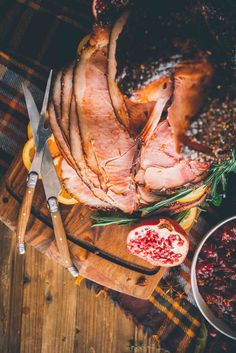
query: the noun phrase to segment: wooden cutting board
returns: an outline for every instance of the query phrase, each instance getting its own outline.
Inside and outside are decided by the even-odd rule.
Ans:
[[[156,268],[135,256],[128,253],[126,246],[126,239],[129,226],[92,227],[91,214],[95,212],[83,205],[79,204],[72,206],[61,205],[60,207],[65,227],[74,264],[78,268],[80,275],[85,277],[102,285],[127,294],[140,298],[147,298],[151,295],[157,284],[162,277],[166,270],[163,268]],[[53,233],[50,216],[46,206],[44,194],[41,181],[39,181],[33,202],[33,206],[27,230],[26,239],[27,243],[58,262],[64,265],[62,260],[58,252]],[[10,229],[15,230],[17,218],[21,201],[25,190],[25,185],[27,173],[21,159],[21,153],[13,163],[0,187],[0,220],[7,225]]]

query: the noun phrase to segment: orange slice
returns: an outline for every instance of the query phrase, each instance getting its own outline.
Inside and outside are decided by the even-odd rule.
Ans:
[[[192,192],[185,196],[177,200],[177,202],[186,203],[191,202],[195,202],[193,201],[197,200],[206,192],[207,186],[204,185],[200,187],[192,191]]]
[[[58,202],[59,202],[66,205],[73,205],[79,202],[71,196],[64,188],[62,185],[62,189],[61,192],[58,197]],[[62,158],[63,157],[59,156],[53,159],[53,160],[57,174],[60,180],[61,178],[61,164]]]
[[[198,208],[196,207],[194,207],[190,209],[186,215],[181,221],[180,224],[182,228],[186,231],[189,231],[196,221],[198,214]]]
[[[33,137],[32,137],[25,143],[22,154],[23,163],[27,170],[29,170],[35,153],[35,147]]]
[[[60,155],[60,151],[56,143],[55,139],[53,135],[51,135],[51,136],[48,140],[48,144],[52,157],[54,158]],[[33,136],[30,122],[29,122],[27,127],[27,131],[28,139],[31,139]]]
[[[35,153],[35,147],[33,137],[31,137],[26,143],[24,146],[22,156],[23,162],[27,170],[29,170]],[[53,135],[48,139],[48,144],[50,152],[53,158],[54,158],[60,155],[60,152],[58,148]]]
[[[27,131],[28,139],[32,138],[33,136],[30,122],[29,122],[27,127]]]
[[[33,138],[30,138],[26,143],[24,146],[22,154],[23,163],[27,170],[29,170],[35,153],[35,147]],[[62,190],[58,197],[58,202],[63,203],[61,204],[72,205],[78,203],[78,201],[72,197],[71,196],[62,186]],[[61,178],[61,172],[60,165],[62,158],[60,155],[53,159],[54,164],[59,178]],[[53,142],[49,145],[50,153],[53,145],[54,148]]]
[[[48,142],[49,149],[52,156],[52,158],[54,158],[60,156],[60,151],[56,143],[55,139],[53,135],[51,135],[47,142]]]

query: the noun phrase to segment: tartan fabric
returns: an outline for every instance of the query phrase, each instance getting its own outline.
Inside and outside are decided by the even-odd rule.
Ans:
[[[42,96],[49,70],[53,69],[55,74],[57,70],[71,61],[74,57],[78,43],[90,30],[92,22],[91,1],[83,0],[37,0],[33,1],[23,0],[0,0],[0,135],[0,175],[4,174],[16,154],[22,147],[26,139],[26,128],[28,120],[22,94],[21,86],[22,82],[26,82],[39,105],[42,100]],[[198,227],[198,231],[193,230],[190,236],[192,244],[189,257],[183,265],[177,271],[173,270],[160,282],[149,301],[136,299],[107,289],[108,295],[116,302],[137,322],[153,333],[163,348],[172,353],[194,352],[202,321],[200,313],[194,305],[190,287],[190,273],[191,257],[199,235],[203,233]],[[174,280],[175,291],[171,292],[169,279]],[[100,292],[102,288],[94,283],[95,291]],[[203,221],[200,227],[207,225]],[[89,286],[93,285],[88,281]]]

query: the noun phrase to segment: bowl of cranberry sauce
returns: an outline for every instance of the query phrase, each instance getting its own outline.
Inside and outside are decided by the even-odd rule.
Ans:
[[[194,298],[201,312],[210,323],[219,331],[232,339],[236,339],[236,216],[223,221],[208,232],[199,245],[194,256],[191,271],[191,279]]]

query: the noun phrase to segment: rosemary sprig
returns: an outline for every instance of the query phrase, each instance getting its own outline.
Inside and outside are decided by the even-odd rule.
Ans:
[[[168,207],[171,203],[182,197],[186,196],[188,194],[192,191],[192,189],[188,189],[174,195],[156,203],[153,205],[139,209],[141,210],[143,215],[150,214],[151,214],[157,211],[162,208]]]
[[[190,211],[191,210],[186,210],[179,213],[173,215],[175,216],[173,218],[179,223],[187,216]]]
[[[138,221],[141,218],[139,217],[125,217],[120,216],[122,217],[105,216],[97,214],[98,215],[91,216],[91,217],[95,222],[92,226],[92,227],[96,227],[110,225],[115,224],[120,225],[131,224]]]
[[[209,195],[210,197],[209,201],[213,203],[213,205],[217,206],[221,206],[220,205],[222,201],[225,196],[229,173],[233,172],[236,173],[236,146],[235,146],[232,152],[232,154],[230,159],[220,163],[212,166],[210,170],[210,174],[209,175],[205,181],[205,185],[210,186],[210,191]]]

